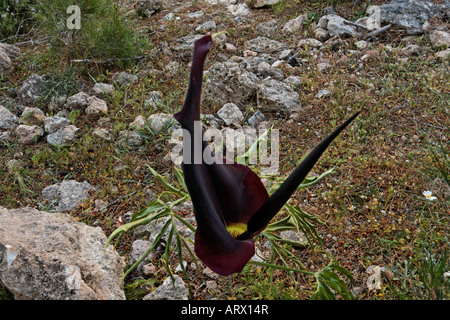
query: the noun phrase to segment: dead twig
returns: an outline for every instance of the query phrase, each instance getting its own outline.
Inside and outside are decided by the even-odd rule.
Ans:
[[[91,210],[86,213],[86,214],[90,214],[96,211],[104,212],[109,208],[115,205],[122,200],[131,196],[137,193],[137,191],[133,191],[135,192],[130,193],[119,198],[106,205],[105,207],[98,210],[94,209]]]
[[[137,194],[137,191],[133,191],[135,192],[130,193],[115,200],[110,203],[104,208],[100,211],[103,211],[112,206],[116,204],[122,200],[135,194],[136,192]]]
[[[358,28],[360,28],[366,31],[370,31],[366,26],[362,25],[349,21],[345,20],[344,23],[345,24],[357,27]]]
[[[102,60],[88,59],[73,59],[69,62],[78,63],[92,63],[97,64],[112,65],[117,61],[139,60],[141,60],[147,57],[147,56],[143,55],[145,56],[140,56],[129,58],[114,58]]]
[[[372,38],[373,39],[381,34],[385,32],[391,28],[391,24],[388,25],[381,28],[368,33],[363,36],[363,40],[364,39]]]

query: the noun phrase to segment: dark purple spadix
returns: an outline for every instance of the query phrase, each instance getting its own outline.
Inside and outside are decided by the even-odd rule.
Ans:
[[[199,163],[194,161],[195,142],[190,144],[190,161],[182,164],[185,182],[193,203],[197,227],[195,235],[195,253],[207,266],[217,273],[225,276],[240,272],[254,254],[255,250],[253,237],[263,231],[270,221],[284,205],[332,141],[358,114],[355,114],[319,144],[313,150],[270,197],[260,179],[249,167],[239,164],[228,164],[217,161],[207,165],[203,160]],[[201,136],[194,135],[194,122],[200,120],[200,107],[203,70],[205,59],[212,45],[212,38],[209,34],[195,42],[189,85],[185,101],[182,110],[174,116],[189,135],[203,141],[197,141],[197,145],[202,145],[201,152],[210,147]]]

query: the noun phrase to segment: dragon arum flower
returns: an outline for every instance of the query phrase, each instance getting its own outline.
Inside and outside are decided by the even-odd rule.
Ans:
[[[191,159],[182,163],[185,182],[192,200],[197,226],[195,236],[195,253],[207,266],[215,272],[224,276],[240,272],[255,253],[254,237],[263,231],[272,219],[284,205],[302,182],[322,154],[333,140],[359,113],[356,113],[314,148],[311,152],[270,197],[268,193],[260,179],[249,167],[238,163],[228,164],[221,161],[207,164],[203,160],[199,163],[194,161],[195,142],[190,144],[190,150],[186,150]],[[203,71],[205,59],[212,45],[213,40],[211,35],[206,35],[195,42],[193,58],[188,89],[182,110],[174,115],[175,119],[179,122],[184,130],[182,133],[203,141],[197,141],[203,152],[210,147],[202,135],[194,134],[194,123],[200,120],[200,106]]]

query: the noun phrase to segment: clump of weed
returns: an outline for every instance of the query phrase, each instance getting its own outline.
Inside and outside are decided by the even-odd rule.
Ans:
[[[447,274],[450,262],[447,251],[438,251],[427,243],[431,240],[422,235],[422,238],[416,246],[414,254],[410,259],[397,263],[395,282],[390,285],[396,297],[401,299],[440,300],[448,299],[450,296],[450,280]]]
[[[53,97],[65,96],[69,96],[74,94],[79,91],[80,87],[77,81],[78,71],[74,68],[67,68],[62,71],[57,71],[48,73],[42,93],[39,99],[38,104],[43,106],[48,105]]]
[[[296,289],[294,286],[289,284],[289,281],[285,281],[282,279],[274,279],[266,273],[260,268],[256,268],[252,266],[246,266],[243,271],[239,276],[241,282],[238,288],[235,289],[233,293],[237,299],[245,299],[252,298],[250,299],[286,300],[300,299],[301,296],[306,294],[300,290]]]
[[[0,284],[0,300],[14,300],[13,294],[10,292]]]
[[[122,17],[119,11],[119,7],[110,0],[86,0],[78,1],[77,5],[80,9],[79,22],[80,20],[80,28],[69,29],[67,22],[71,15],[67,13],[68,6],[73,5],[72,1],[66,0],[60,0],[52,1],[51,6],[45,1],[39,0],[36,6],[38,10],[37,18],[42,29],[47,31],[49,35],[53,53],[68,60],[77,59],[130,59],[139,55],[139,52],[149,45],[147,41],[137,35],[127,20]]]
[[[0,0],[0,40],[6,40],[14,37],[28,30],[34,12],[30,6],[30,4],[33,2],[28,0],[23,1],[5,0]]]

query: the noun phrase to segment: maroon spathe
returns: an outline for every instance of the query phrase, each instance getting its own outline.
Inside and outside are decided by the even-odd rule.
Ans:
[[[200,121],[200,110],[201,92],[204,63],[207,55],[212,45],[212,35],[206,35],[195,42],[189,85],[185,101],[182,110],[174,116],[190,136],[190,161],[182,164],[185,182],[192,200],[197,224],[195,236],[195,253],[205,264],[215,272],[224,276],[240,272],[255,253],[254,237],[264,230],[270,221],[284,205],[332,141],[358,114],[354,115],[320,143],[290,175],[277,190],[269,197],[268,193],[260,179],[249,167],[239,164],[216,163],[206,164],[202,158],[201,163],[195,163],[194,158],[195,145],[201,145],[202,154],[209,146],[202,135],[194,136],[194,121]],[[247,226],[247,230],[235,238],[228,232],[227,227],[236,224]],[[193,139],[203,140],[194,142]]]

